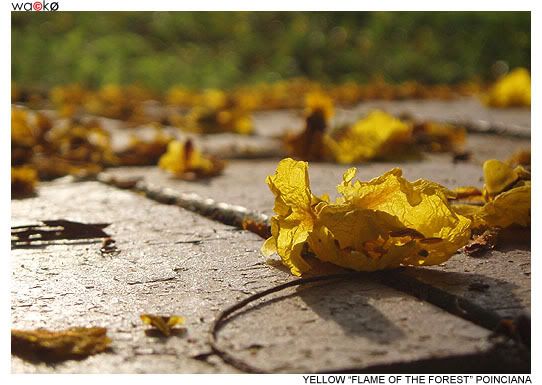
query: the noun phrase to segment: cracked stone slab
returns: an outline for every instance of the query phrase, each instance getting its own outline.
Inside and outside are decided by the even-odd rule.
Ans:
[[[12,371],[19,373],[196,373],[237,372],[216,357],[199,359],[209,351],[207,341],[210,324],[219,310],[253,293],[293,279],[286,271],[266,264],[259,252],[262,240],[255,235],[213,222],[174,206],[161,205],[131,192],[118,190],[95,182],[69,183],[53,182],[40,185],[37,197],[12,201],[12,225],[62,218],[83,222],[112,223],[106,230],[115,240],[120,252],[116,255],[101,255],[99,242],[60,244],[11,250],[12,278],[11,310],[12,327],[22,329],[43,327],[54,330],[75,326],[105,326],[113,342],[111,351],[79,361],[68,361],[53,365],[29,363],[17,357],[12,357]],[[458,354],[475,354],[485,352],[492,347],[487,338],[490,332],[412,297],[371,281],[302,289],[298,295],[282,302],[273,302],[231,324],[224,330],[223,341],[231,344],[235,351],[277,371],[315,370],[357,364],[366,365],[394,360],[404,361]],[[139,318],[140,313],[179,314],[186,318],[186,333],[166,339],[148,336]],[[284,361],[284,349],[291,348],[289,355],[295,366]]]

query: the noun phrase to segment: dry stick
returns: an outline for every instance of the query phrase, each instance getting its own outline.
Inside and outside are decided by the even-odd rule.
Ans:
[[[275,286],[252,295],[234,304],[220,312],[213,322],[210,329],[209,342],[213,352],[219,356],[225,362],[244,372],[251,373],[267,373],[267,371],[249,364],[243,360],[237,358],[225,349],[221,348],[218,344],[217,339],[219,331],[228,321],[231,314],[253,302],[263,297],[290,287],[313,283],[322,281],[355,277],[363,273],[358,272],[344,273],[306,278],[302,278]]]
[[[133,180],[126,180],[118,179],[106,173],[97,175],[97,180],[108,185],[123,189],[127,189],[144,194],[148,198],[164,204],[176,205],[222,223],[251,231],[265,238],[265,234],[270,232],[269,217],[264,214],[252,211],[244,207],[217,202],[211,199],[206,199],[196,194],[179,192],[169,188],[163,188],[147,183],[141,179]],[[493,331],[498,325],[501,318],[496,313],[484,309],[468,300],[421,282],[413,277],[406,276],[397,271],[374,273],[381,283],[411,295],[415,296],[448,312]],[[210,344],[214,353],[218,355],[226,362],[240,370],[252,373],[263,373],[264,371],[236,358],[224,349],[220,348],[217,343],[217,333],[228,320],[228,316],[250,303],[269,294],[280,291],[286,288],[320,281],[354,277],[364,274],[359,272],[346,273],[304,278],[282,284],[252,295],[222,311],[212,324],[210,336]],[[347,368],[348,371],[360,371],[364,368]],[[247,222],[253,225],[247,226]]]

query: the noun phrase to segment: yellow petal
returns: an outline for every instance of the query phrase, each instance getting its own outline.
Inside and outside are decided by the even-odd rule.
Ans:
[[[484,206],[479,215],[488,227],[493,227],[498,226],[503,228],[514,224],[522,226],[529,226],[531,222],[531,187],[530,182],[526,182],[521,186],[513,188],[496,196],[493,200],[487,203]]]
[[[384,112],[376,110],[372,112],[363,119],[357,122],[351,127],[335,142],[329,138],[326,139],[333,151],[336,159],[340,163],[345,164],[369,160],[377,158],[385,158],[391,156],[396,157],[411,150],[412,146],[412,125],[404,122]]]
[[[528,70],[524,68],[517,68],[497,81],[484,98],[485,103],[491,106],[497,107],[524,106],[531,106],[531,78]]]
[[[172,330],[175,326],[184,324],[185,320],[183,317],[175,315],[168,316],[164,316],[151,314],[141,314],[140,318],[144,324],[151,325],[160,331],[163,335],[167,336],[171,335]]]
[[[14,353],[23,355],[36,354],[41,358],[46,360],[55,359],[61,360],[73,358],[80,358],[102,352],[106,350],[111,342],[107,335],[107,329],[98,327],[76,327],[58,331],[51,331],[43,329],[31,330],[11,330],[11,346]]]
[[[272,237],[266,241],[262,249],[267,253],[276,251],[293,273],[299,275],[311,267],[302,257],[305,249],[321,260],[357,270],[370,271],[406,265],[426,265],[442,263],[468,242],[470,235],[470,220],[454,211],[447,202],[452,193],[438,184],[429,181],[421,180],[412,183],[403,178],[401,169],[394,169],[368,182],[352,181],[355,176],[355,168],[347,170],[337,191],[342,195],[334,204],[314,197],[310,190],[306,163],[285,159],[279,163],[276,174],[267,181],[275,195],[275,215],[272,219]]]
[[[498,160],[492,159],[485,162],[483,166],[483,171],[485,183],[485,190],[491,195],[499,193],[503,191],[508,187],[517,181],[518,177],[517,171],[507,164]]]
[[[311,211],[311,205],[314,197],[309,188],[308,166],[306,162],[298,162],[288,158],[281,161],[278,166],[275,175],[267,177],[266,181],[275,196],[275,203],[274,210],[276,214],[272,219],[271,231],[273,236],[265,242],[262,251],[268,255],[275,250],[281,257],[284,264],[290,268],[293,274],[300,275],[302,271],[307,271],[310,267],[301,256],[304,244],[312,230],[314,217]]]

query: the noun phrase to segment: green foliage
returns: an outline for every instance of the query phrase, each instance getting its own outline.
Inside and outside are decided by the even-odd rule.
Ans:
[[[530,68],[530,12],[207,12],[99,12],[68,12],[56,13],[21,12],[12,14],[12,79],[23,85],[44,87],[76,81],[92,87],[108,83],[135,83],[161,90],[177,84],[195,88],[223,87],[302,76],[323,82],[338,83],[349,80],[365,82],[377,75],[394,82],[412,79],[427,83],[451,83],[474,78],[488,79],[491,75],[491,66],[500,59],[511,67],[522,66]]]

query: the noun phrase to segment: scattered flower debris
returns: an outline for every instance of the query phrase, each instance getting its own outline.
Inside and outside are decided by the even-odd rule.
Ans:
[[[478,257],[482,256],[486,252],[495,248],[499,240],[499,236],[502,230],[501,228],[497,227],[486,229],[481,235],[475,236],[473,240],[469,242],[469,244],[463,247],[462,251],[469,256]]]
[[[50,331],[45,329],[27,330],[11,329],[11,345],[12,353],[24,357],[30,357],[39,359],[45,361],[52,361],[72,359],[80,359],[92,355],[106,351],[112,341],[107,336],[107,329],[99,327],[75,327],[59,331]]]
[[[149,314],[141,314],[140,317],[144,324],[152,326],[161,332],[164,336],[168,337],[176,330],[174,326],[183,325],[185,321],[184,317],[179,316],[177,315],[165,316]]]

